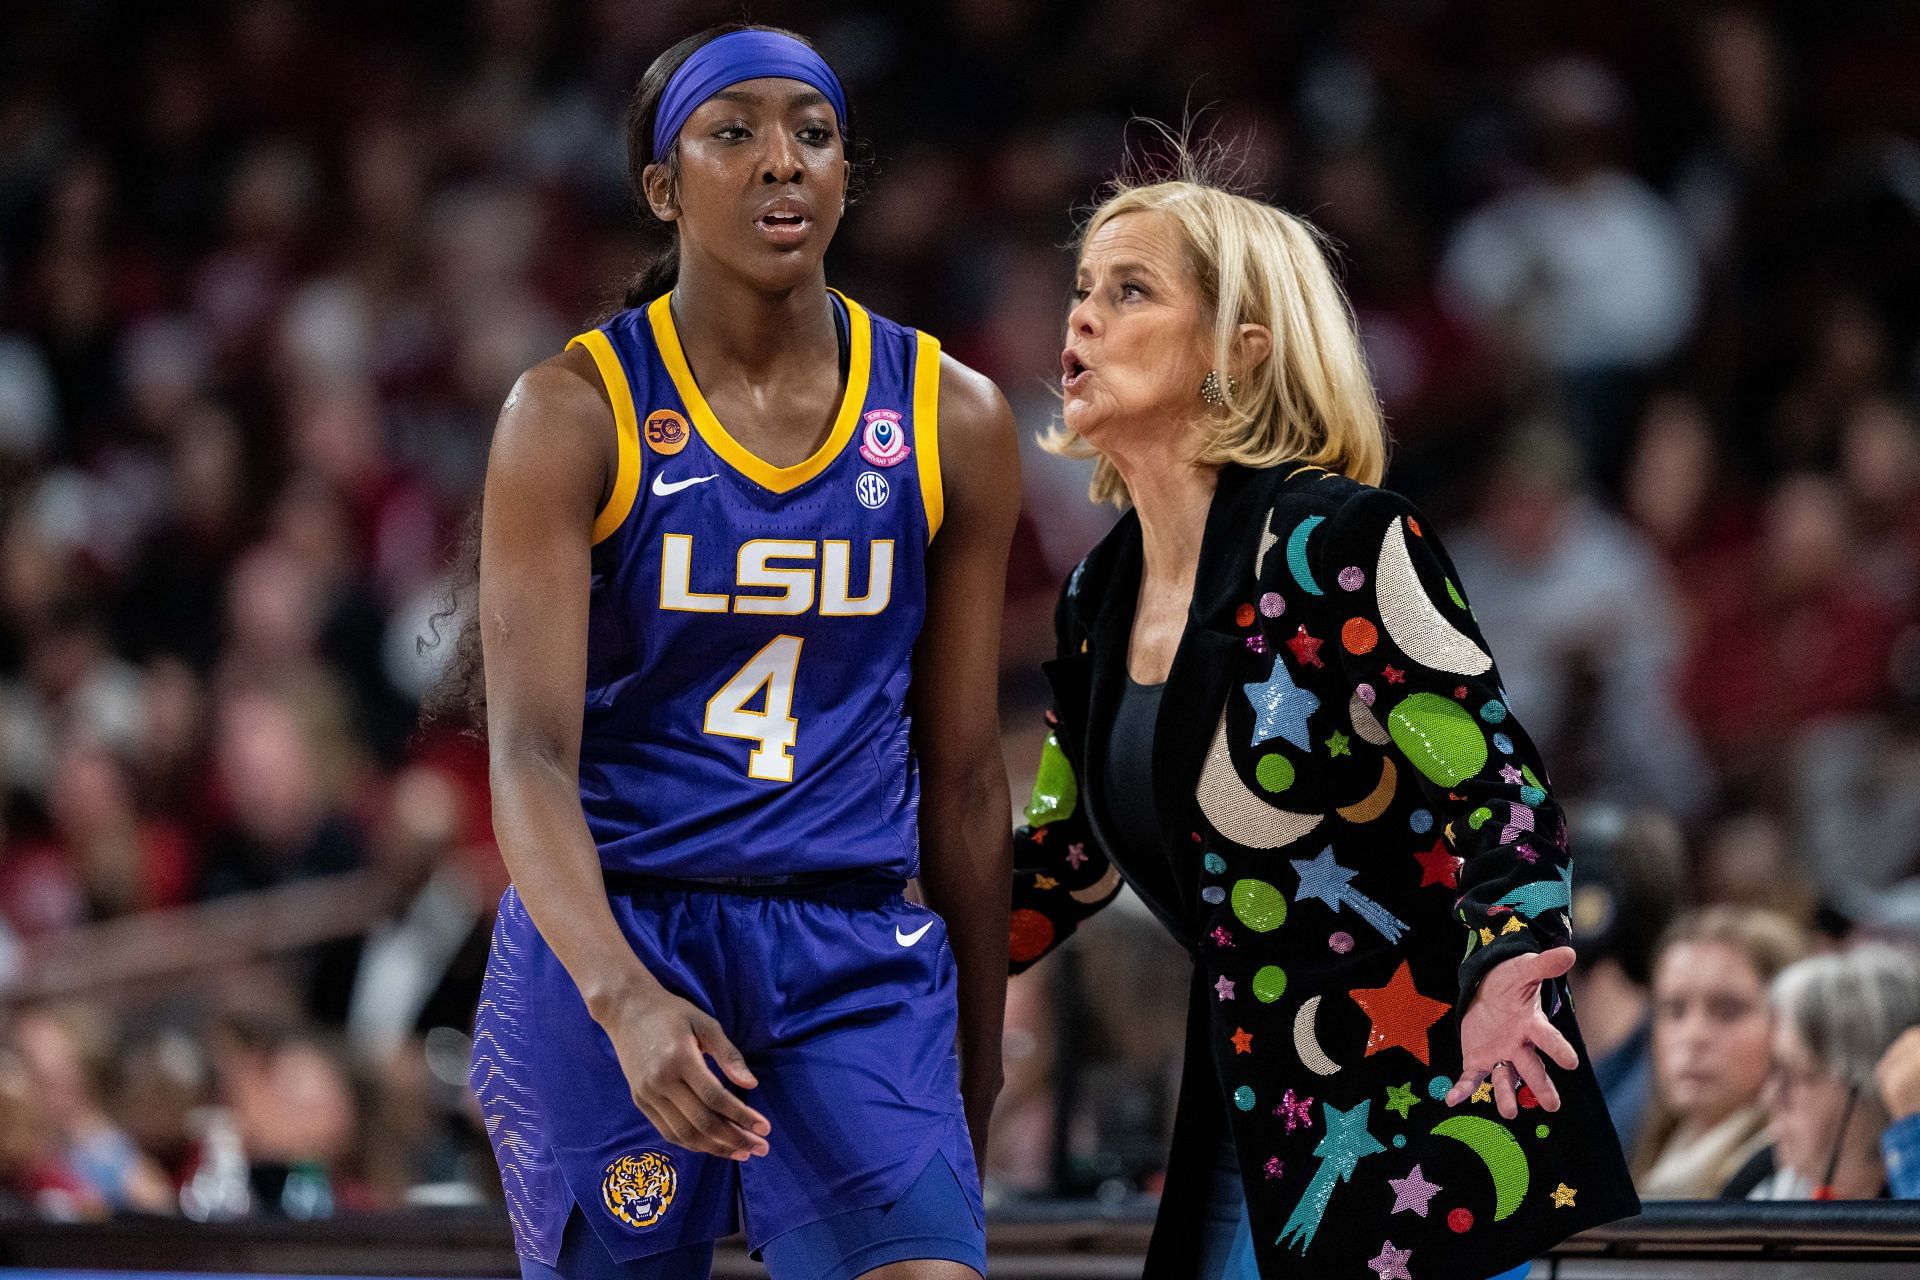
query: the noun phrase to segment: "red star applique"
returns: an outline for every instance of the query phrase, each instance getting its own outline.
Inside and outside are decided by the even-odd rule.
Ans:
[[[1299,626],[1294,637],[1285,642],[1299,664],[1320,668],[1324,667],[1324,663],[1319,654],[1323,641],[1310,635],[1304,625]]]
[[[1448,851],[1444,840],[1437,840],[1432,850],[1414,854],[1421,867],[1422,876],[1419,887],[1440,884],[1450,888],[1458,888],[1458,872],[1464,861]]]
[[[1428,1028],[1451,1011],[1446,1002],[1421,995],[1414,987],[1409,962],[1403,959],[1390,981],[1381,988],[1349,990],[1349,994],[1373,1022],[1364,1055],[1371,1056],[1387,1048],[1398,1047],[1410,1052],[1423,1064],[1429,1064]]]
[[[1235,1034],[1230,1038],[1235,1048],[1236,1054],[1250,1054],[1253,1039],[1252,1035],[1241,1028],[1237,1028]]]
[[[1383,673],[1386,681],[1391,684],[1404,683],[1405,672],[1390,665],[1385,665]]]

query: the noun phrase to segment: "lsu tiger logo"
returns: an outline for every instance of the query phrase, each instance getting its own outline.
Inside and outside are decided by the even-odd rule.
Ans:
[[[643,433],[649,447],[660,455],[669,456],[677,454],[686,446],[689,438],[688,422],[679,412],[669,409],[657,409],[646,417]]]
[[[662,1152],[647,1150],[634,1155],[622,1155],[609,1165],[603,1179],[603,1202],[609,1213],[629,1228],[644,1229],[657,1223],[673,1202],[677,1187],[677,1175],[670,1157]]]

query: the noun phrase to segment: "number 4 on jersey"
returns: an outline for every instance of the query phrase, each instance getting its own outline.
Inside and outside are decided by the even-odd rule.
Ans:
[[[703,728],[706,733],[749,740],[758,744],[748,757],[748,775],[757,780],[792,782],[795,765],[789,752],[797,739],[797,721],[791,714],[797,666],[802,644],[801,637],[779,635],[753,656],[714,694],[707,704]],[[763,710],[752,711],[746,707],[765,687]]]

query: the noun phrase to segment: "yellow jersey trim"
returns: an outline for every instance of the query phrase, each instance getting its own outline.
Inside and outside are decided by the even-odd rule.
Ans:
[[[913,382],[913,427],[914,445],[919,453],[917,469],[930,542],[941,526],[944,513],[944,498],[939,450],[938,419],[938,398],[941,364],[941,343],[925,332],[916,332],[917,343]]]
[[[671,294],[664,295],[648,306],[648,318],[661,359],[688,410],[694,426],[711,449],[738,472],[774,493],[787,493],[821,473],[838,456],[852,436],[867,396],[871,369],[871,330],[867,311],[836,291],[848,309],[851,348],[847,383],[840,408],[829,435],[811,457],[789,467],[777,467],[761,459],[735,440],[718,420],[693,377],[677,333],[671,310]]]
[[[617,439],[617,461],[615,481],[608,499],[593,521],[591,542],[597,545],[618,529],[631,511],[639,490],[642,466],[637,419],[630,386],[623,367],[606,334],[596,328],[570,339],[568,347],[582,346],[592,356],[607,390],[614,414]]]

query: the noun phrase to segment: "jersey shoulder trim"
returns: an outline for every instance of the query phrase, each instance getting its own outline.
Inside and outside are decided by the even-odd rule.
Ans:
[[[617,440],[617,461],[615,481],[608,499],[594,519],[590,540],[596,545],[612,535],[624,522],[633,507],[639,490],[642,468],[637,419],[630,385],[623,366],[608,337],[602,330],[594,329],[576,336],[568,344],[569,348],[577,346],[587,350],[592,357],[606,387],[614,412]]]
[[[944,498],[939,448],[938,397],[942,355],[941,343],[929,334],[917,331],[913,381],[913,420],[914,442],[919,454],[917,470],[930,543],[940,528],[944,513]]]
[[[675,327],[669,293],[649,305],[646,312],[658,353],[700,436],[721,459],[752,481],[775,493],[786,494],[820,474],[838,457],[852,437],[868,392],[872,361],[872,326],[867,311],[848,297],[840,295],[848,310],[850,334],[849,372],[842,402],[828,437],[810,457],[792,466],[777,467],[764,461],[735,440],[716,417],[692,375]]]

